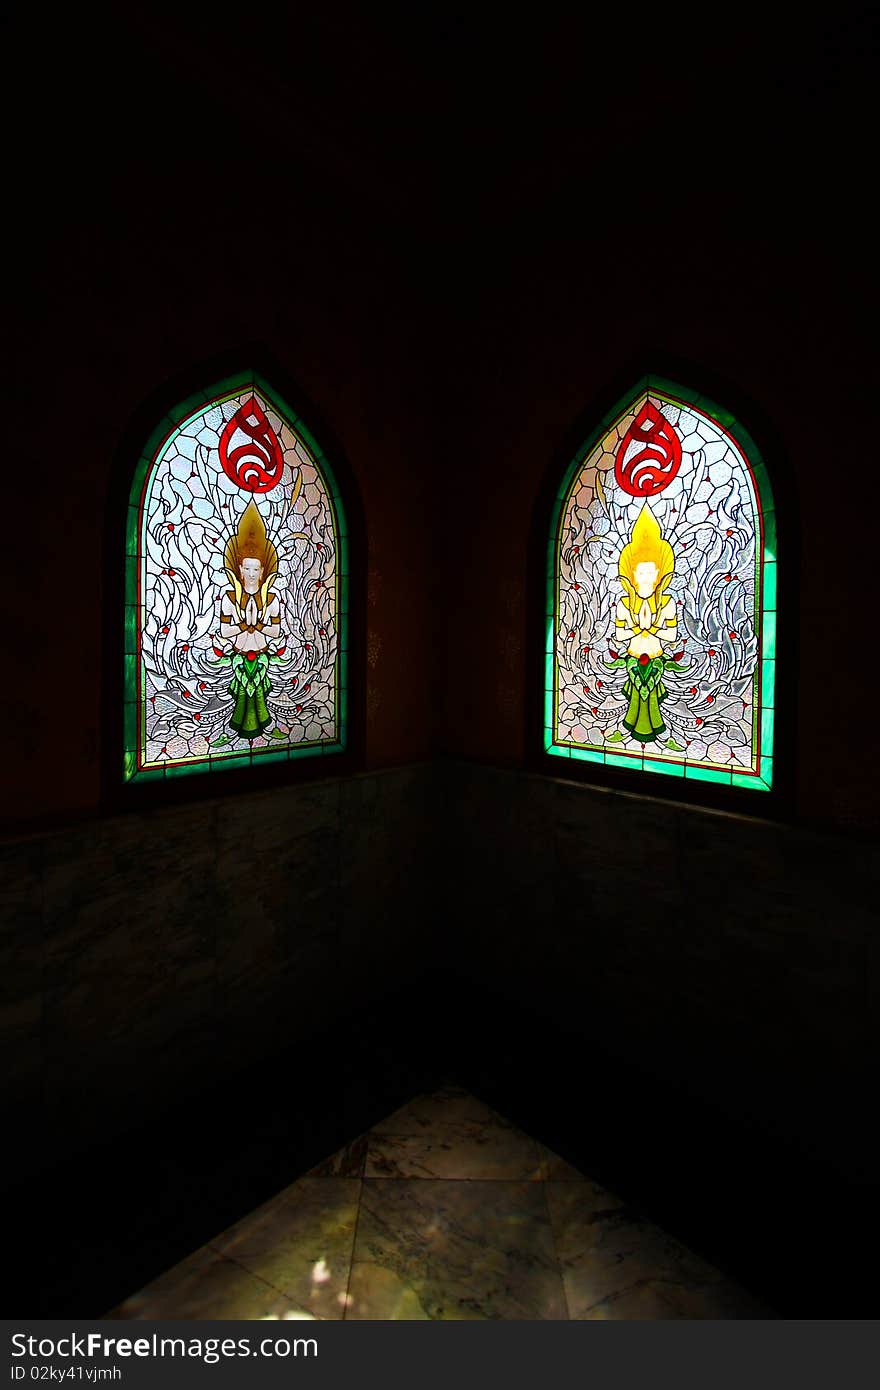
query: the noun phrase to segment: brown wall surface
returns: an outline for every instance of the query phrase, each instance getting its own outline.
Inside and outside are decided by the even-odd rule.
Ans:
[[[93,813],[100,802],[100,754],[109,730],[102,726],[101,691],[106,678],[103,624],[108,578],[122,562],[123,514],[115,542],[105,544],[107,508],[120,489],[114,470],[132,474],[137,460],[119,455],[133,421],[153,397],[173,405],[172,382],[219,357],[247,368],[255,344],[294,385],[337,443],[356,481],[367,542],[366,626],[369,657],[364,766],[375,767],[422,758],[433,743],[428,566],[419,557],[428,520],[427,470],[422,462],[425,379],[414,343],[420,329],[419,302],[387,226],[394,214],[381,184],[305,145],[300,151],[272,135],[256,148],[253,133],[190,60],[145,42],[129,49],[124,71],[105,65],[97,51],[70,65],[58,49],[44,54],[43,81],[54,85],[50,120],[29,106],[23,139],[12,152],[13,182],[27,214],[18,225],[10,330],[12,403],[6,414],[8,457],[29,486],[8,526],[27,537],[28,574],[16,573],[14,588],[39,619],[39,633],[29,642],[26,711],[16,690],[4,689],[4,725],[15,730],[4,768],[17,794],[3,817],[14,825]],[[15,622],[15,602],[8,588],[9,622]]]
[[[858,659],[840,623],[856,595],[871,591],[873,562],[860,517],[873,496],[867,452],[876,398],[867,255],[850,223],[845,238],[828,214],[788,187],[760,186],[748,211],[726,206],[711,177],[684,160],[684,191],[649,230],[625,225],[626,189],[582,200],[585,222],[515,226],[487,271],[463,379],[473,384],[464,397],[461,431],[468,447],[467,505],[460,508],[442,611],[446,620],[445,707],[440,744],[455,755],[519,766],[538,745],[541,732],[527,723],[529,688],[543,686],[543,665],[529,612],[544,600],[545,529],[537,564],[530,563],[536,516],[544,516],[548,479],[558,485],[578,443],[559,456],[579,419],[582,443],[610,406],[646,372],[655,371],[704,392],[738,415],[762,451],[775,489],[780,536],[780,688],[788,701],[777,709],[777,737],[791,737],[789,761],[793,784],[787,815],[838,826],[877,827],[876,771],[880,757],[880,725],[858,714],[872,705],[872,663]],[[650,796],[652,778],[632,776],[632,786]],[[712,196],[722,200],[714,220],[706,221]],[[847,174],[838,169],[834,188],[842,193]]]

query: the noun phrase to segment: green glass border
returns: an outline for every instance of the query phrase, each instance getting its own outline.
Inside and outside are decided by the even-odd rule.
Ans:
[[[747,780],[752,789],[768,790],[772,783],[772,754],[774,742],[777,552],[775,501],[765,461],[752,436],[731,412],[718,405],[712,398],[661,376],[650,373],[643,375],[602,417],[568,464],[554,499],[547,548],[545,617],[546,623],[544,686],[544,750],[547,754],[576,756],[655,775],[682,775],[694,780],[717,781],[740,787]],[[556,742],[555,736],[558,687],[555,642],[559,601],[558,589],[560,529],[570,492],[584,462],[602,438],[645,392],[658,395],[675,403],[693,406],[727,431],[739,449],[753,477],[761,514],[762,552],[760,556],[755,596],[769,586],[761,604],[761,651],[755,671],[760,685],[761,726],[757,727],[758,688],[754,694],[753,743],[760,741],[759,770],[768,762],[767,775],[748,778],[719,770],[690,768],[685,763],[671,765],[679,769],[677,774],[647,757],[638,766],[615,755],[589,753]]]
[[[126,711],[144,701],[143,674],[138,661],[140,624],[138,620],[140,525],[141,506],[157,459],[192,418],[229,399],[249,387],[260,392],[298,437],[321,475],[330,501],[336,557],[336,600],[335,623],[337,646],[334,721],[338,736],[330,743],[208,757],[172,767],[140,767],[141,757],[131,733],[131,715],[124,713],[124,744],[123,781],[128,782],[212,772],[264,762],[290,761],[302,757],[317,757],[345,750],[348,715],[349,535],[344,501],[332,466],[309,429],[280,393],[258,372],[247,370],[223,378],[213,386],[190,394],[156,423],[135,466],[126,515],[124,585],[126,605],[124,616],[124,648],[125,660],[123,694]]]

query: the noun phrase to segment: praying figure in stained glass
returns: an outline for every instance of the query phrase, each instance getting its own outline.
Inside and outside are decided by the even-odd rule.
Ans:
[[[253,498],[244,510],[237,530],[226,545],[224,570],[233,587],[223,592],[220,602],[220,638],[231,655],[232,677],[228,690],[235,703],[228,723],[241,737],[251,740],[259,736],[272,721],[265,699],[272,688],[268,673],[271,656],[279,652],[278,643],[281,636],[281,604],[271,587],[278,570],[278,557]]]
[[[674,659],[664,654],[664,644],[674,643],[677,635],[676,603],[667,591],[674,575],[674,555],[671,544],[662,537],[660,526],[646,501],[634,525],[630,540],[621,551],[618,564],[619,577],[625,593],[616,605],[615,632],[618,643],[626,649],[625,658],[616,654],[610,665],[625,665],[627,675],[622,694],[629,704],[621,722],[635,739],[643,743],[654,741],[667,732],[660,706],[668,694],[662,677],[667,667],[679,669]]]

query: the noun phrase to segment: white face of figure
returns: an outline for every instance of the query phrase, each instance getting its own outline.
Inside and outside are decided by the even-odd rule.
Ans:
[[[263,569],[262,564],[256,559],[249,559],[242,560],[240,567],[240,571],[244,588],[247,593],[254,593],[258,591],[262,579]]]
[[[654,592],[659,578],[658,568],[654,562],[647,561],[638,563],[635,567],[634,575],[637,592],[642,597],[647,598]]]

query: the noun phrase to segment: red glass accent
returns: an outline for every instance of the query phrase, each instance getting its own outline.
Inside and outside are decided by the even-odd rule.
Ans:
[[[683,649],[673,655],[673,661],[677,661],[681,660],[684,655],[684,651]]]
[[[206,683],[204,682],[200,682],[199,685],[199,689],[203,691],[206,687]]]
[[[697,726],[701,726],[703,722],[703,720],[701,717],[697,717],[695,722]]]
[[[170,532],[174,532],[175,527],[175,523],[168,523],[167,528]]]
[[[615,660],[619,659],[618,653],[609,647],[609,654],[612,659]]]
[[[185,690],[183,693],[184,697],[188,699],[192,698],[191,694],[190,692]]]
[[[708,695],[707,698],[707,703],[713,703],[715,698],[714,695]]]
[[[286,645],[277,650],[276,656],[283,656],[286,650]]]
[[[247,659],[250,663],[256,659],[256,652],[252,651],[248,651],[246,654]]]
[[[647,665],[649,661],[648,654],[643,652],[639,657],[639,664],[643,666]]]
[[[221,464],[228,477],[243,490],[253,493],[265,493],[275,487],[282,477],[283,457],[280,442],[259,402],[252,396],[228,421],[220,438],[219,451]],[[233,438],[239,432],[249,440],[230,449]]]
[[[161,629],[163,634],[167,634],[170,630],[168,626],[165,626]]]
[[[193,716],[194,720],[199,721],[200,719],[200,712],[194,712]]]
[[[299,704],[295,706],[295,712],[299,714],[302,710],[302,707],[303,708],[301,704]]]
[[[691,687],[690,686],[689,691],[690,694],[695,696],[698,692],[696,687]]]
[[[676,476],[681,465],[682,455],[681,442],[676,431],[649,399],[643,405],[618,448],[615,461],[615,480],[624,491],[634,497],[650,497],[662,492]],[[632,443],[641,443],[647,447],[624,459]]]
[[[309,693],[311,689],[311,687],[310,683],[309,683],[304,686],[304,693]]]
[[[168,574],[171,578],[175,576],[175,571],[173,568],[168,570]]]
[[[569,639],[571,639],[575,638],[576,634],[574,630],[569,631]]]
[[[295,687],[298,683],[298,677],[294,676],[291,680],[291,685]]]
[[[190,648],[189,649],[189,644],[184,644],[181,649],[183,652],[187,652]]]
[[[223,650],[213,645],[213,652],[219,657],[224,655]]]
[[[731,640],[735,640],[738,635],[736,631],[730,629],[729,636]]]
[[[713,658],[716,654],[716,653],[715,649],[708,649],[708,655]]]
[[[590,687],[586,685],[583,688],[584,693],[590,693]]]

